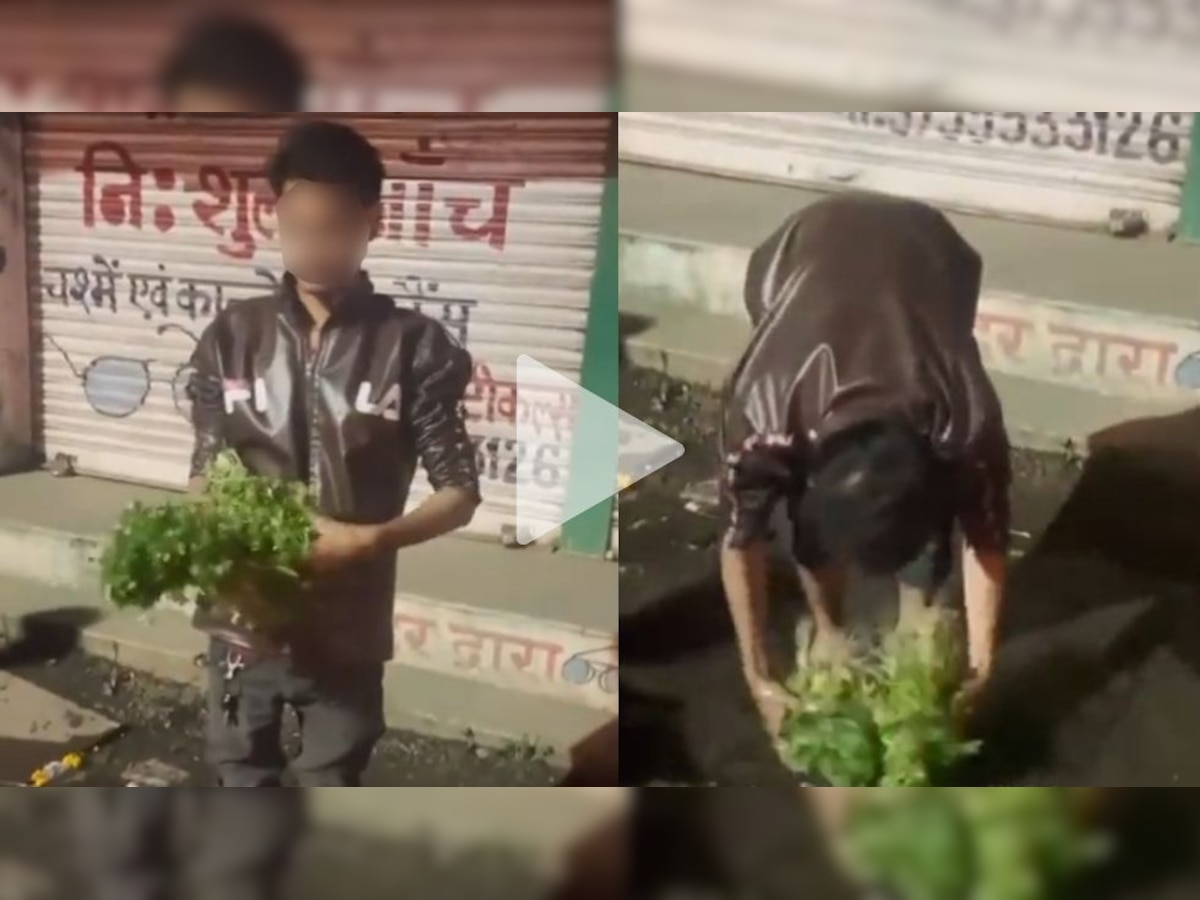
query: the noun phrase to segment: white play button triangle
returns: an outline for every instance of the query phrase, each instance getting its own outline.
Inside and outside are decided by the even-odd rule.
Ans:
[[[561,527],[564,523],[684,455],[683,445],[526,354],[517,359],[516,384],[517,400],[516,541],[527,545]],[[568,479],[554,478],[552,474],[565,468],[572,474]],[[560,425],[563,421],[571,423],[569,431]]]

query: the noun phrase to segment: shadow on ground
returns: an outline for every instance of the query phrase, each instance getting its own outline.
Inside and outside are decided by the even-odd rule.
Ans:
[[[1200,531],[1196,526],[1200,485],[1200,410],[1174,416],[1126,423],[1092,437],[1088,459],[1067,501],[1012,571],[1009,608],[1004,627],[1005,660],[979,727],[991,750],[978,776],[997,784],[1030,776],[1061,783],[1142,786],[1200,785],[1200,601]]]
[[[12,623],[6,620],[3,626],[3,642],[0,646],[0,668],[8,669],[18,666],[54,662],[79,649],[82,631],[97,621],[101,615],[96,608],[80,607],[45,611],[27,615]]]
[[[628,339],[642,334],[653,326],[654,320],[647,316],[625,312],[619,312],[619,343],[618,354],[620,362],[623,366],[628,358],[627,343]]]
[[[1050,784],[1124,786],[1200,786],[1200,527],[1200,411],[1167,418],[1127,423],[1093,436],[1085,465],[1072,458],[1015,453],[1014,510],[1022,554],[1013,565],[996,677],[974,726],[986,742],[986,753],[952,778],[958,784]],[[622,775],[641,784],[655,779],[745,784],[782,784],[788,776],[769,748],[743,688],[715,565],[717,514],[683,502],[688,486],[714,474],[712,444],[718,398],[647,372],[629,370],[621,387],[624,408],[683,440],[690,454],[622,498]],[[886,620],[890,592],[875,584],[855,591],[848,611],[853,622]]]

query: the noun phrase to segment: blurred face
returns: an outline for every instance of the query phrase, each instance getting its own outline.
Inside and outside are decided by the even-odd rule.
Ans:
[[[264,114],[274,112],[260,98],[236,91],[199,85],[192,85],[180,88],[168,101],[169,111],[184,114],[216,113],[233,114]]]
[[[340,186],[297,180],[286,183],[277,204],[277,215],[279,238],[285,269],[292,274],[300,288],[316,294],[333,293],[356,282],[370,242],[379,234],[380,210],[378,204],[365,208],[350,190]]]

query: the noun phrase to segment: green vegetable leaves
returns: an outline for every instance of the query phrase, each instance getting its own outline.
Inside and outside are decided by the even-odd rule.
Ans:
[[[928,788],[911,790],[869,792],[853,807],[844,836],[848,862],[859,878],[892,891],[902,900],[1052,900],[1069,880],[1103,853],[1104,835],[1083,819],[1067,788]]]
[[[835,786],[856,787],[879,786],[911,787],[931,785],[938,775],[978,748],[957,736],[952,713],[957,674],[961,669],[961,653],[950,622],[940,617],[923,629],[895,633],[880,649],[837,663],[803,662],[789,687],[798,698],[797,706],[786,716],[781,736],[788,762],[800,771],[821,774]]]
[[[232,606],[253,622],[268,625],[286,621],[298,613],[297,600],[304,587],[300,573],[309,555],[314,536],[309,495],[304,485],[256,476],[247,471],[235,454],[226,451],[217,458],[208,471],[205,494],[198,502],[180,501],[154,506],[134,504],[122,515],[101,559],[102,580],[112,602],[119,607],[149,609],[165,596],[182,594]]]
[[[881,788],[857,793],[840,842],[851,870],[865,883],[883,889],[901,900],[1052,900],[1067,881],[1105,849],[1101,837],[1087,826],[1070,788],[933,788],[945,770],[978,748],[957,736],[952,709],[963,660],[951,618],[939,614],[917,628],[895,632],[879,649],[860,652],[837,664],[802,660],[790,687],[798,701],[785,720],[781,735],[785,757],[798,770],[823,776],[835,786]]]
[[[969,900],[975,875],[967,823],[961,811],[946,791],[933,789],[895,792],[872,792],[853,807],[849,821],[848,848],[851,865],[864,880],[885,887],[905,900]]]

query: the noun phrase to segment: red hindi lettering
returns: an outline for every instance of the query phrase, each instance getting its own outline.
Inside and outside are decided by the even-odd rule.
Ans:
[[[494,378],[490,369],[485,363],[477,363],[475,370],[475,375],[463,400],[468,404],[476,404],[476,408],[470,410],[470,419],[474,421],[503,421],[512,423],[516,421],[517,399],[516,385],[509,381],[500,381]]]
[[[455,654],[454,665],[459,668],[477,669],[482,667],[485,643],[489,640],[493,641],[491,669],[498,669],[500,644],[492,633],[460,625],[449,625],[447,631],[456,636],[452,643]]]
[[[83,175],[83,220],[86,227],[95,228],[97,207],[102,218],[108,225],[121,226],[128,224],[141,229],[143,220],[142,180],[148,170],[136,164],[128,150],[121,144],[109,140],[88,145],[81,162],[74,170]],[[101,186],[98,205],[96,198],[97,175],[123,175],[123,182]],[[114,157],[116,161],[101,165],[97,158],[103,154]]]
[[[1051,342],[1051,350],[1054,362],[1053,370],[1055,374],[1065,376],[1082,373],[1089,343],[1094,339],[1098,339],[1098,358],[1094,374],[1103,375],[1106,367],[1107,345],[1102,335],[1083,329],[1060,325],[1053,325],[1048,328],[1049,333],[1062,339]]]
[[[428,247],[431,241],[435,187],[434,183],[425,181],[414,183],[396,180],[391,194],[385,198],[385,234],[389,239],[402,240],[409,239],[418,246]]]
[[[434,151],[433,147],[434,139],[429,136],[422,136],[417,138],[417,147],[415,151],[403,151],[399,154],[402,161],[410,165],[419,166],[444,166],[448,160],[445,155]]]
[[[218,250],[228,256],[241,260],[253,259],[257,249],[257,238],[274,239],[274,230],[263,219],[273,213],[273,201],[254,190],[254,182],[259,176],[246,172],[231,172],[216,165],[205,165],[199,171],[200,188],[215,198],[215,202],[198,199],[193,203],[193,210],[204,225],[220,237],[228,236],[230,242],[218,244]],[[234,222],[229,230],[216,220],[233,206]]]
[[[512,423],[516,421],[518,405],[518,395],[517,386],[513,381],[496,382],[496,390],[494,396],[494,408],[489,408],[489,420],[495,420]]]
[[[398,613],[393,618],[393,627],[396,634],[401,637],[408,650],[421,655],[427,655],[427,644],[431,633],[436,627],[436,623],[429,619]]]
[[[544,641],[537,641],[505,635],[499,637],[501,643],[509,645],[517,645],[520,649],[509,649],[506,657],[513,667],[520,672],[553,681],[558,673],[558,661],[563,652],[562,646]],[[536,672],[531,671],[538,651],[546,651],[546,664],[544,670]]]
[[[468,216],[483,207],[486,201],[477,197],[453,196],[445,198],[445,204],[451,209],[450,226],[455,236],[467,241],[485,241],[493,250],[502,251],[506,245],[512,189],[524,185],[524,181],[487,183],[487,187],[491,188],[490,213],[482,223],[472,224],[468,223]]]
[[[494,397],[496,384],[489,367],[486,363],[480,362],[475,365],[474,376],[468,386],[464,396],[464,404],[482,404],[483,409],[469,409],[469,418],[474,421],[486,420]]]
[[[981,313],[976,318],[975,330],[984,359],[993,359],[997,348],[1007,360],[1020,363],[1022,346],[1025,338],[1033,329],[1033,323],[1028,320],[1016,317],[993,314]],[[993,339],[996,347],[992,347]]]
[[[1152,369],[1151,382],[1156,385],[1162,385],[1166,382],[1172,361],[1179,348],[1175,343],[1111,336],[1110,342],[1125,349],[1116,355],[1115,362],[1122,373],[1131,378],[1141,378],[1139,371],[1143,364],[1143,355],[1147,353],[1157,354],[1157,365]]]

